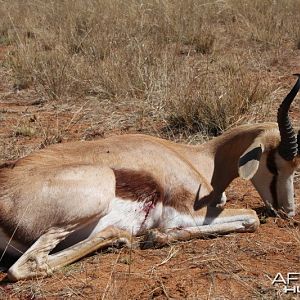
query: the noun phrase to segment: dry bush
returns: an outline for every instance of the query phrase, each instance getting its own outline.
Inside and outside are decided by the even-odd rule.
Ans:
[[[143,105],[145,111],[154,118],[158,117],[165,120],[172,129],[179,127],[193,131],[201,129],[211,134],[216,134],[242,118],[252,104],[266,101],[268,95],[273,87],[261,80],[263,71],[267,69],[266,64],[267,51],[277,50],[289,43],[295,48],[299,40],[299,0],[275,1],[240,1],[234,0],[206,2],[193,0],[163,1],[119,1],[101,0],[49,1],[33,0],[27,1],[16,0],[8,2],[0,2],[0,12],[3,17],[0,21],[0,40],[10,44],[9,63],[7,67],[12,69],[15,80],[15,86],[19,89],[31,86],[41,95],[49,99],[96,99],[115,110],[120,103],[122,107],[128,104],[140,102],[138,112]]]
[[[180,74],[175,78],[174,87],[177,86],[176,93],[170,95],[171,97],[168,102],[168,106],[170,119],[170,127],[180,129],[181,126],[192,131],[200,131],[210,135],[218,135],[224,130],[233,125],[239,124],[243,121],[243,117],[249,110],[270,102],[270,93],[269,89],[261,84],[259,75],[253,76],[248,70],[245,63],[235,59],[223,57],[223,61],[219,59],[217,63],[209,63],[206,72],[202,72],[196,67],[190,67],[188,75]],[[188,69],[184,68],[183,72]]]

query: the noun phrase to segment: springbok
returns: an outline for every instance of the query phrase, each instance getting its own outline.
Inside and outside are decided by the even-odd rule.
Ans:
[[[73,262],[94,251],[118,241],[130,243],[131,236],[138,236],[149,232],[148,239],[154,243],[162,244],[178,240],[186,240],[207,235],[255,231],[260,224],[256,212],[250,209],[223,209],[226,199],[224,192],[229,183],[239,175],[243,178],[250,179],[266,204],[274,209],[283,211],[291,217],[295,214],[293,183],[293,175],[298,163],[300,134],[297,139],[289,120],[288,110],[300,87],[300,78],[279,107],[277,123],[267,123],[239,126],[199,146],[183,145],[145,135],[130,135],[116,136],[91,142],[77,142],[54,145],[12,162],[5,163],[0,168],[0,246],[2,251],[19,258],[8,271],[8,278],[13,281],[40,275],[44,276],[63,266]]]

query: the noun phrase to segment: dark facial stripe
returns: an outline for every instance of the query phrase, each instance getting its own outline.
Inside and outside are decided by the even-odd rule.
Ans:
[[[267,158],[267,167],[269,171],[273,174],[273,178],[270,185],[270,190],[273,200],[273,207],[274,209],[278,209],[279,207],[278,203],[277,190],[277,183],[278,171],[275,160],[275,156],[276,150],[271,150]]]

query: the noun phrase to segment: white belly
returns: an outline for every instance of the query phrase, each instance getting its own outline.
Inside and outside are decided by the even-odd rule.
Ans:
[[[107,227],[111,225],[115,226],[120,229],[127,230],[131,234],[136,236],[144,233],[148,229],[156,227],[159,222],[162,212],[162,203],[153,204],[152,202],[141,202],[121,199],[119,198],[115,198],[110,202],[110,206],[108,212],[105,216],[101,218],[91,234],[97,233],[101,231]]]
[[[114,198],[110,203],[108,209],[103,217],[75,231],[57,246],[54,252],[59,251],[75,244],[105,229],[109,226],[113,226],[128,231],[128,233],[135,236],[143,234],[148,229],[156,227],[159,223],[162,212],[162,203],[158,203],[154,206],[151,202],[149,203],[126,200],[118,198]]]

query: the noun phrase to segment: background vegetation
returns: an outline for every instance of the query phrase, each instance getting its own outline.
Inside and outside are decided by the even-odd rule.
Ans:
[[[277,83],[269,73],[270,67],[277,64],[283,53],[300,47],[300,1],[296,0],[243,0],[210,1],[200,0],[145,0],[81,0],[67,1],[15,0],[0,2],[0,45],[9,46],[8,59],[5,64],[13,78],[15,90],[33,88],[46,102],[53,99],[65,102],[88,101],[99,107],[98,116],[104,116],[106,129],[116,126],[133,126],[142,131],[153,131],[153,121],[160,124],[155,130],[161,133],[190,135],[199,131],[203,134],[217,135],[223,130],[244,120],[246,114],[254,116],[258,106],[260,117],[270,101]],[[117,122],[109,117],[114,113],[120,117]]]

